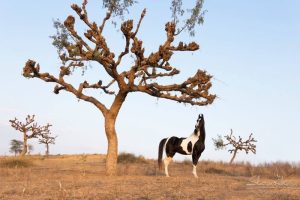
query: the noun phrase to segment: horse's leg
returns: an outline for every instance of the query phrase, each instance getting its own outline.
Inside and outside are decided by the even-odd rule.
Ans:
[[[201,153],[197,152],[193,152],[192,156],[193,164],[193,171],[192,172],[195,178],[198,178],[197,173],[197,164],[199,159],[201,155]]]
[[[195,178],[198,178],[197,172],[196,167],[197,169],[197,165],[194,165],[193,163],[193,172],[192,172]]]
[[[193,174],[195,178],[198,178],[197,174],[197,170],[196,169],[198,161],[201,155],[205,148],[204,142],[203,144],[199,139],[195,144],[194,147],[192,155],[193,165]]]
[[[166,177],[169,177],[168,168],[169,163],[172,161],[172,157],[166,157],[164,160],[165,171]]]

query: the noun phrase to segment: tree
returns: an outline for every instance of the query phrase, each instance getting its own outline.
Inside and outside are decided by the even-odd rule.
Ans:
[[[213,139],[214,144],[217,150],[222,149],[223,149],[227,146],[232,146],[232,148],[228,150],[232,155],[233,152],[233,154],[230,160],[230,164],[232,164],[235,158],[238,151],[242,151],[244,150],[248,155],[249,151],[250,151],[255,154],[256,154],[256,144],[253,143],[257,142],[253,137],[253,133],[250,134],[247,140],[243,141],[243,139],[239,136],[238,140],[233,134],[232,128],[231,131],[230,135],[225,135],[224,137],[227,141],[227,143],[226,144],[220,135],[219,134],[217,139]]]
[[[23,146],[23,142],[15,139],[12,139],[10,145],[11,145],[10,148],[10,152],[15,154],[15,157],[17,154],[21,154],[22,152]],[[27,147],[28,150],[28,153],[32,151],[33,151],[33,146],[29,144],[27,145],[28,149]]]
[[[13,139],[12,141],[11,139],[10,146],[10,150],[9,150],[10,152],[15,154],[15,157],[18,153],[19,155],[22,151],[23,146],[23,142],[15,139]]]
[[[28,152],[28,147],[27,140],[32,138],[36,138],[41,134],[48,131],[49,127],[53,125],[48,124],[44,126],[37,125],[37,124],[35,121],[35,115],[27,115],[25,123],[24,123],[20,121],[16,118],[8,121],[11,123],[11,126],[22,133],[23,133],[23,149],[21,153],[22,157],[23,156]]]
[[[103,0],[103,4],[107,11],[106,15],[100,24],[95,23],[89,19],[86,8],[88,1],[84,0],[81,6],[74,4],[71,7],[86,26],[88,28],[82,37],[75,29],[75,16],[69,15],[64,22],[55,21],[54,26],[57,30],[57,34],[52,36],[53,44],[57,48],[62,65],[59,69],[59,75],[55,76],[49,73],[40,72],[40,65],[33,60],[28,60],[23,69],[23,76],[30,78],[37,78],[47,82],[57,83],[54,89],[54,93],[58,94],[62,91],[66,91],[74,94],[76,98],[86,101],[94,105],[102,114],[104,118],[106,136],[108,144],[106,164],[106,171],[107,175],[115,175],[117,168],[118,142],[115,125],[118,114],[128,94],[135,92],[141,92],[154,97],[167,99],[182,103],[200,106],[204,106],[213,103],[216,96],[209,93],[212,76],[201,70],[197,70],[196,74],[181,83],[167,84],[163,84],[162,78],[177,76],[181,72],[172,65],[169,61],[174,53],[180,51],[195,51],[199,49],[199,45],[195,41],[188,44],[181,42],[175,45],[173,43],[177,35],[186,30],[193,36],[195,25],[203,23],[203,12],[201,12],[203,1],[199,0],[196,1],[196,6],[191,10],[190,14],[183,26],[178,25],[180,17],[184,16],[181,6],[181,0],[173,0],[171,8],[172,14],[172,21],[166,23],[165,28],[166,38],[163,44],[159,46],[158,50],[147,55],[143,46],[143,41],[139,39],[137,35],[140,29],[143,19],[146,14],[146,8],[142,11],[139,19],[135,27],[132,19],[122,22],[120,28],[125,40],[123,51],[118,54],[109,49],[108,45],[104,36],[103,31],[108,21],[115,16],[123,16],[128,7],[135,2],[131,0]],[[94,83],[90,83],[85,80],[77,85],[70,83],[70,79],[66,80],[65,77],[71,76],[73,71],[77,69],[86,69],[86,64],[91,61],[97,63],[104,69],[110,79],[105,83],[104,78]],[[103,91],[104,94],[111,95],[113,98],[111,105],[106,105],[102,99],[86,94],[87,89],[97,89]],[[120,67],[125,56],[134,59],[133,64],[123,71],[124,66]]]
[[[39,143],[41,144],[45,144],[46,148],[45,155],[48,156],[49,154],[49,144],[55,144],[55,140],[57,137],[58,136],[52,137],[51,135],[50,137],[51,133],[49,129],[48,131],[43,133],[39,139]]]
[[[29,144],[27,145],[28,147],[28,154],[29,156],[34,149],[33,145]]]

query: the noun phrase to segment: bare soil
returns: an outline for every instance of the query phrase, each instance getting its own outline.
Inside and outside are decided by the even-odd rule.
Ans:
[[[59,155],[46,158],[42,156],[30,156],[23,159],[30,161],[31,165],[26,167],[8,167],[0,166],[0,200],[50,200],[54,199],[69,200],[92,200],[97,199],[102,200],[113,200],[117,199],[122,200],[134,199],[139,200],[158,200],[167,199],[172,200],[181,199],[204,200],[216,199],[217,200],[237,199],[250,200],[264,199],[281,200],[300,199],[300,177],[297,171],[293,171],[289,174],[286,173],[278,174],[278,168],[276,173],[272,171],[273,168],[263,168],[253,167],[249,164],[231,165],[207,161],[200,162],[198,166],[198,179],[193,178],[192,171],[192,165],[188,162],[176,163],[171,163],[169,167],[171,178],[165,178],[163,172],[158,171],[156,161],[148,159],[146,163],[137,163],[119,164],[118,169],[119,176],[113,177],[109,177],[105,176],[105,157],[102,155]],[[6,160],[13,159],[12,157],[0,157],[0,163]]]

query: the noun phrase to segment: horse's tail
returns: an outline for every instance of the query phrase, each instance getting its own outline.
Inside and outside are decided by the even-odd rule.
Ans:
[[[164,147],[166,142],[167,138],[165,138],[161,140],[159,144],[158,157],[158,165],[160,171],[162,168],[162,160]]]

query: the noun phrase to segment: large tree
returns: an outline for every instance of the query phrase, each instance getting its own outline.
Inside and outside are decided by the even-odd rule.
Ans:
[[[161,79],[177,75],[181,72],[172,65],[170,59],[175,52],[182,51],[195,51],[199,49],[199,45],[195,42],[188,43],[178,42],[174,43],[175,37],[186,30],[192,35],[194,34],[195,26],[203,22],[203,15],[202,8],[203,0],[196,0],[196,5],[188,12],[184,12],[181,0],[171,0],[171,7],[172,16],[171,21],[165,24],[165,29],[166,37],[164,42],[159,46],[157,50],[146,55],[143,42],[138,35],[143,19],[146,14],[146,9],[143,10],[136,24],[131,20],[123,21],[120,28],[125,40],[123,49],[120,53],[114,52],[110,49],[103,33],[108,21],[112,20],[116,16],[120,15],[124,17],[124,11],[135,2],[131,0],[103,0],[103,5],[107,10],[106,15],[100,23],[95,22],[90,19],[86,8],[88,1],[84,0],[82,5],[73,4],[71,7],[86,26],[86,30],[82,36],[75,28],[75,16],[69,15],[63,23],[55,20],[54,25],[57,30],[57,34],[53,36],[53,43],[58,49],[59,56],[62,63],[59,69],[59,75],[56,76],[46,72],[41,72],[40,65],[33,60],[28,60],[23,69],[23,76],[30,78],[38,78],[46,82],[56,83],[54,89],[54,93],[58,94],[62,91],[66,91],[74,94],[76,98],[92,103],[103,114],[105,125],[105,131],[108,143],[107,157],[106,162],[106,171],[107,175],[115,175],[117,170],[118,140],[115,125],[118,114],[128,94],[132,92],[141,92],[157,98],[162,98],[172,100],[177,102],[199,106],[204,106],[212,103],[215,99],[215,95],[210,94],[211,80],[212,76],[202,70],[198,69],[194,75],[179,83],[166,84],[166,82]],[[99,80],[93,83],[91,83],[85,80],[77,84],[71,83],[69,77],[75,69],[85,69],[85,67],[91,60],[104,69],[111,80],[106,81],[103,74],[99,74]],[[103,98],[94,96],[87,92],[88,89],[97,89],[103,91],[104,94],[111,95],[113,100],[110,105],[105,104]],[[125,55],[133,59],[132,64],[127,64],[124,60]],[[184,23],[179,20],[188,15]],[[124,64],[128,68],[124,70]]]
[[[29,148],[27,143],[28,139],[36,138],[42,134],[48,131],[50,126],[53,126],[48,123],[48,124],[44,126],[38,125],[36,121],[35,120],[35,115],[27,115],[25,122],[20,121],[16,118],[12,120],[9,120],[9,123],[10,121],[12,127],[19,131],[23,134],[23,149],[21,153],[22,157],[23,156],[28,152]]]

